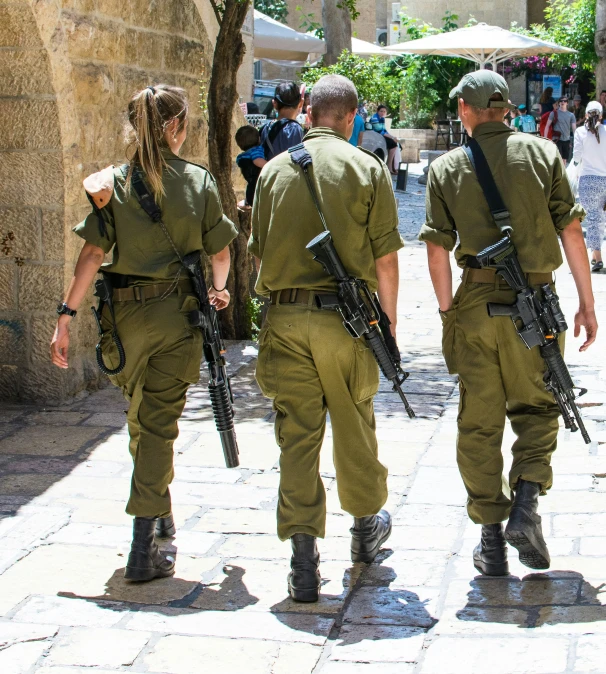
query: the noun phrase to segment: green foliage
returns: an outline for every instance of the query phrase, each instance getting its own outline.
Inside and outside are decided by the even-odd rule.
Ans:
[[[596,0],[548,0],[548,4],[545,14],[546,22],[542,24],[534,24],[529,29],[525,29],[514,23],[511,27],[512,31],[555,43],[559,45],[575,49],[578,53],[572,54],[553,55],[544,59],[546,70],[592,71],[597,62],[597,58],[594,45],[595,31],[595,18]],[[535,61],[527,59],[514,63],[514,72],[538,69]]]
[[[261,310],[263,305],[262,301],[249,295],[246,305],[246,314],[248,331],[252,338],[256,340],[260,329]]]
[[[324,29],[322,23],[316,21],[314,13],[305,14],[301,6],[297,5],[294,10],[299,13],[301,22],[298,29],[305,33],[312,33],[320,39],[324,39]]]
[[[335,65],[327,67],[321,66],[316,66],[304,68],[301,78],[310,87],[323,76],[330,74],[338,74],[349,78],[354,84],[358,91],[359,98],[375,105],[383,103],[390,109],[394,122],[399,118],[400,99],[403,83],[402,72],[380,57],[365,58],[352,54],[348,51],[344,50]]]
[[[254,8],[275,20],[285,23],[288,15],[288,8],[286,0],[254,0]]]

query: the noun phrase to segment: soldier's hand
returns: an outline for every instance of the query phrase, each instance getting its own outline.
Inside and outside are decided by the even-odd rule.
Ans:
[[[220,291],[215,290],[214,288],[209,288],[208,295],[211,306],[212,305],[218,310],[224,309],[229,305],[230,299],[230,295],[227,289]]]
[[[581,352],[586,350],[596,339],[598,326],[594,309],[584,309],[580,308],[575,315],[574,326],[574,336],[578,337],[581,331],[581,327],[585,327],[586,336],[586,340],[580,348]]]
[[[69,322],[62,320],[63,316],[58,320],[51,343],[50,351],[51,355],[51,360],[53,364],[63,369],[68,369],[68,364],[67,358],[69,343]]]

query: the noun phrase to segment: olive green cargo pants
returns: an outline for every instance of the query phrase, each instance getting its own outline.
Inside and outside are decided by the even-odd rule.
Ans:
[[[259,340],[259,355],[256,374],[257,380],[264,395],[273,399],[276,412],[275,429],[276,440],[281,450],[279,499],[277,513],[279,539],[286,540],[296,533],[305,533],[318,537],[325,536],[326,496],[319,470],[321,448],[325,431],[327,410],[330,415],[333,437],[333,458],[336,471],[338,494],[342,508],[357,518],[377,513],[387,500],[387,470],[378,460],[373,398],[378,389],[379,378],[378,367],[371,352],[362,339],[355,340],[346,332],[339,314],[331,311],[321,311],[311,306],[312,295],[309,306],[281,304],[270,307]]]
[[[457,291],[452,310],[442,314],[443,326],[443,351],[449,372],[459,374],[460,398],[458,420],[457,461],[468,495],[467,507],[469,516],[475,523],[488,524],[507,520],[511,506],[510,489],[514,488],[520,478],[539,483],[543,494],[552,486],[551,456],[556,447],[559,411],[551,393],[546,391],[543,377],[546,367],[538,348],[526,349],[509,317],[488,317],[487,302],[510,304],[514,302],[514,292],[502,285],[470,283],[464,281]],[[501,448],[506,416],[517,438],[512,447],[513,461],[508,481],[504,480]],[[559,335],[560,347],[564,346],[563,336]]]
[[[126,509],[129,515],[147,517],[168,515],[171,510],[169,486],[173,478],[173,444],[178,435],[177,422],[183,412],[188,386],[198,381],[202,349],[202,334],[188,325],[188,312],[199,307],[194,295],[178,292],[167,296],[164,300],[157,298],[140,301],[119,302],[115,304],[116,322],[126,356],[126,367],[120,374],[110,377],[112,383],[121,387],[125,397],[130,403],[127,418],[130,438],[129,447],[134,463],[130,497]],[[108,333],[103,336],[102,346],[106,365],[112,368],[118,364],[117,352]],[[109,314],[106,306],[103,316],[103,331],[110,329]]]

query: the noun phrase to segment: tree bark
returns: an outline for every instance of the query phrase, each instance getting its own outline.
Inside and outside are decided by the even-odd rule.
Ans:
[[[334,65],[344,49],[351,51],[352,47],[352,23],[350,14],[348,9],[344,7],[338,8],[339,0],[323,0],[322,5],[322,19],[324,30],[324,36],[326,44],[326,53],[324,56],[324,65]]]
[[[230,247],[232,272],[228,280],[228,288],[232,299],[229,307],[219,313],[223,334],[226,339],[240,339],[250,337],[246,308],[248,303],[251,262],[246,247],[249,231],[242,231],[232,181],[232,122],[234,110],[238,100],[236,81],[238,72],[244,57],[245,47],[241,34],[241,29],[249,8],[250,0],[225,0],[213,60],[212,70],[208,90],[208,114],[209,120],[208,143],[210,169],[216,181],[225,214],[241,231]]]
[[[606,88],[606,0],[597,0],[596,5],[596,16],[595,49],[598,59],[595,72],[596,78],[596,99],[598,99],[601,91]]]

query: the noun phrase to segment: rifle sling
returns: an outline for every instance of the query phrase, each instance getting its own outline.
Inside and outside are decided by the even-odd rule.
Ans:
[[[478,142],[473,138],[469,138],[467,143],[463,148],[466,153],[475,172],[481,188],[483,192],[493,219],[496,225],[502,233],[511,228],[510,214],[501,196],[485,156]]]
[[[324,230],[328,232],[329,231],[320,204],[317,193],[313,184],[311,176],[308,171],[308,167],[313,164],[311,156],[303,143],[299,143],[288,150],[291,157],[291,161],[295,164],[301,167],[314,203],[320,217]]]

